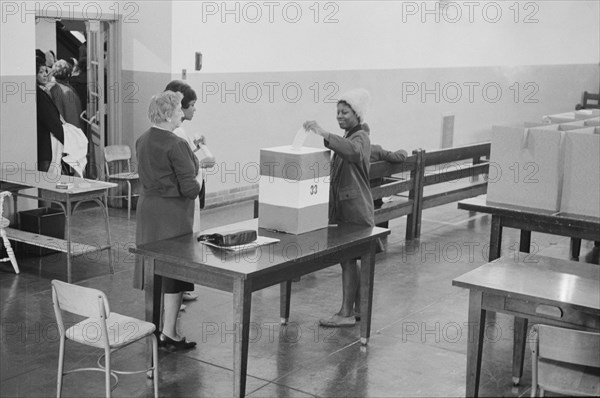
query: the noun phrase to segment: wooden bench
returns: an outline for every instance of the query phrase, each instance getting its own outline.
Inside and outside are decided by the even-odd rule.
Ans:
[[[583,94],[582,98],[582,102],[581,104],[577,104],[575,108],[576,110],[587,109],[600,109],[600,94],[597,93],[595,94],[585,91]]]
[[[491,144],[487,143],[477,144],[428,152],[424,150],[415,150],[405,163],[394,164],[383,161],[372,163],[370,171],[372,198],[377,199],[393,195],[393,201],[384,204],[375,210],[375,223],[381,225],[392,219],[407,215],[406,239],[411,240],[420,237],[423,210],[487,193],[487,180],[477,178],[488,173],[489,166],[488,162]]]
[[[413,239],[417,236],[418,204],[418,194],[421,190],[422,174],[423,170],[422,163],[424,150],[418,149],[402,163],[390,163],[386,161],[372,162],[370,168],[371,193],[376,204],[375,213],[375,224],[387,228],[389,220],[407,215],[406,234],[406,239]],[[382,203],[384,197],[392,199]]]
[[[66,240],[19,230],[11,228],[6,228],[5,230],[9,239],[18,242],[20,242],[65,253],[69,253]],[[79,243],[71,242],[71,249],[70,254],[73,256],[77,256],[110,248],[108,245],[102,246],[96,246]]]
[[[420,236],[423,210],[435,207],[487,193],[487,178],[483,177],[488,174],[491,143],[483,143],[439,150],[423,153],[423,180],[419,186],[420,192],[416,195],[420,207],[417,211],[416,230],[416,237]]]

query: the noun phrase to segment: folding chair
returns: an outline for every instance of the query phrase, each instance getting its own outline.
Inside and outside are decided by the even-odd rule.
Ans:
[[[530,348],[532,353],[532,386],[531,397],[536,397],[539,389],[539,396],[543,398],[545,390],[573,396],[600,396],[600,334],[596,333],[544,325],[534,325],[531,334]]]
[[[132,195],[132,182],[140,181],[138,173],[132,171],[131,166],[131,151],[128,145],[111,145],[104,148],[105,164],[106,177],[108,181],[125,181],[127,184],[127,195],[109,196],[112,198],[127,198],[128,202],[128,219],[130,219],[131,207],[131,202],[132,196],[139,196],[137,195]],[[122,168],[121,162],[126,164],[126,168]],[[111,173],[111,163],[115,162],[112,168],[113,173]]]
[[[10,261],[16,274],[19,274],[20,272],[15,255],[5,230],[10,224],[9,220],[3,217],[3,212],[4,198],[13,195],[8,191],[4,191],[0,193],[0,234],[2,238],[4,245],[6,251],[9,257],[0,259],[0,262]]]
[[[52,279],[52,299],[60,336],[60,341],[57,386],[57,397],[61,397],[63,376],[70,373],[85,371],[100,371],[105,373],[105,391],[106,397],[110,397],[112,391],[118,383],[118,374],[131,374],[146,373],[153,378],[154,390],[154,396],[158,398],[158,348],[157,339],[154,333],[155,325],[149,322],[111,312],[106,295],[100,290],[75,285]],[[152,342],[152,366],[147,369],[135,371],[119,371],[111,368],[111,354],[116,351],[142,339],[148,336]],[[75,369],[65,372],[64,365],[65,343],[67,339],[78,343],[105,350],[97,361],[98,367],[84,368]],[[63,320],[62,312],[79,315],[87,318],[66,329]],[[111,377],[115,378],[115,384],[111,387]],[[101,364],[104,356],[105,364]]]

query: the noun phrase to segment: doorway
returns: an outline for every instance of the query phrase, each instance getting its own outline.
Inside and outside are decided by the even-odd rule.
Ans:
[[[94,179],[104,179],[104,147],[112,143],[118,143],[120,139],[121,112],[115,90],[110,89],[118,86],[117,81],[120,74],[120,60],[118,36],[118,20],[88,20],[81,18],[44,18],[36,18],[36,48],[52,53],[56,60],[63,59],[74,65],[74,73],[69,82],[77,94],[82,106],[82,112],[80,116],[80,125],[88,140],[87,162],[84,177]]]

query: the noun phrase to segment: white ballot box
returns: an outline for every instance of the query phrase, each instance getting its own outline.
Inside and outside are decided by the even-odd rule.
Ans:
[[[258,227],[280,231],[293,234],[298,234],[326,227],[328,223],[330,160],[330,151],[318,148],[302,147],[295,149],[290,145],[270,148],[265,148],[260,150],[259,215]]]

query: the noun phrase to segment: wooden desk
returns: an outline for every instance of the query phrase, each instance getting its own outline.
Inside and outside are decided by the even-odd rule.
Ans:
[[[578,259],[581,239],[600,241],[600,219],[592,217],[540,210],[510,205],[487,203],[484,195],[458,202],[458,208],[466,210],[492,214],[492,220],[490,237],[489,260],[493,260],[499,257],[501,253],[502,227],[508,227],[521,229],[520,244],[520,251],[529,253],[530,249],[531,231],[560,235],[572,238],[572,257]]]
[[[244,253],[229,253],[200,244],[196,238],[196,233],[142,245],[129,251],[143,257],[145,261],[146,320],[160,325],[160,298],[162,276],[190,282],[233,293],[233,324],[238,337],[233,342],[234,358],[233,369],[234,373],[233,388],[234,396],[244,397],[245,391],[252,292],[280,283],[281,290],[280,313],[282,323],[286,323],[289,317],[292,279],[337,264],[340,260],[359,257],[361,261],[361,343],[367,344],[370,333],[376,241],[390,233],[388,229],[356,226],[330,227],[298,235],[285,234],[259,229],[259,235],[280,239],[278,243],[260,247]],[[241,229],[257,229],[257,219],[218,228],[222,231]]]
[[[65,240],[57,239],[9,228],[6,229],[7,234],[11,240],[19,241],[67,253],[67,281],[71,283],[71,262],[73,256],[108,249],[110,273],[115,273],[112,262],[109,220],[107,205],[108,189],[118,186],[117,184],[80,178],[71,176],[60,175],[32,170],[25,170],[17,167],[5,166],[0,171],[0,190],[7,190],[13,192],[15,215],[17,211],[17,196],[56,203],[63,209],[65,216]],[[107,244],[103,246],[97,245],[89,245],[72,242],[71,229],[71,216],[80,204],[87,201],[92,201],[99,205],[103,211],[107,237]],[[58,182],[67,182],[73,184],[72,188],[66,189],[55,188]],[[19,192],[30,188],[35,188],[39,191],[36,195]]]
[[[523,351],[525,347],[525,335],[528,321],[551,325],[595,331],[600,331],[600,268],[596,265],[538,256],[519,254],[517,259],[513,256],[499,258],[453,280],[452,285],[470,289],[469,298],[466,397],[478,396],[486,315],[487,311],[501,312],[515,316],[515,320],[524,318],[524,329],[520,328],[521,338],[515,340],[515,350]],[[523,363],[513,359],[513,382],[521,376]]]

